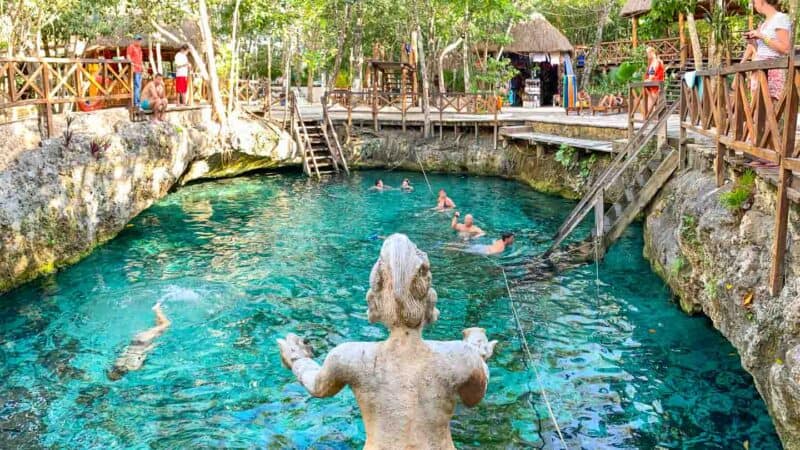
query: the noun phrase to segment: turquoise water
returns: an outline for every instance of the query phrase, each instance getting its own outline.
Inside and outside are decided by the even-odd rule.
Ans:
[[[531,371],[527,371],[498,263],[509,266],[541,251],[572,203],[536,193],[514,182],[478,177],[430,176],[434,188],[445,187],[463,212],[475,213],[478,224],[495,236],[506,229],[518,232],[514,250],[491,260],[449,249],[455,240],[444,215],[427,210],[433,203],[420,174],[363,172],[347,180],[318,184],[295,175],[262,175],[188,186],[151,207],[112,241],[75,266],[0,297],[0,448],[307,448],[340,449],[362,446],[365,437],[353,395],[348,389],[331,399],[311,399],[281,365],[275,339],[291,331],[306,337],[320,356],[344,340],[381,340],[386,330],[367,322],[365,297],[369,272],[382,244],[377,235],[406,232],[430,257],[442,318],[425,333],[429,339],[459,339],[462,328],[481,325],[500,342],[490,362],[491,379],[486,399],[474,410],[458,406],[452,428],[458,448],[560,448]],[[599,266],[600,286],[596,287],[594,266],[581,267],[548,282],[512,288],[541,379],[570,448],[741,448],[746,440],[754,450],[780,448],[773,426],[749,375],[741,369],[738,354],[703,318],[686,318],[670,301],[668,291],[642,258],[641,227],[633,226]],[[111,383],[104,374],[135,333],[153,325],[152,305],[160,299],[173,323],[141,369]],[[415,193],[366,191],[378,175],[395,187],[406,176],[418,187]]]

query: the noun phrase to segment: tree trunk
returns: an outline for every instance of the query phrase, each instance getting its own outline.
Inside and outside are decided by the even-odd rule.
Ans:
[[[597,58],[599,53],[599,49],[602,43],[604,28],[608,20],[610,12],[612,8],[612,2],[608,2],[604,7],[602,12],[596,29],[596,33],[593,47],[587,60],[581,80],[581,88],[585,90],[588,88]]]
[[[469,24],[469,0],[467,0],[464,24],[463,45],[462,61],[463,69],[464,91],[469,93],[470,89],[470,83],[469,56],[468,30]]]
[[[199,52],[189,40],[184,36],[179,38],[167,30],[161,25],[154,21],[150,21],[151,25],[162,35],[174,43],[178,44],[185,43],[189,46],[189,50],[196,66],[204,80],[209,80],[209,73],[203,58]]]
[[[213,47],[213,36],[210,28],[206,0],[198,0],[200,17],[200,27],[203,39],[204,50],[206,57],[209,75],[209,85],[211,93],[212,107],[218,121],[225,127],[226,123],[226,116],[220,90],[215,55]]]
[[[291,30],[285,34],[284,45],[284,68],[283,72],[284,80],[284,119],[283,127],[285,130],[290,112],[289,90],[290,91],[292,71],[291,70],[292,48],[292,43],[293,39]]]
[[[448,45],[442,52],[439,57],[439,88],[440,94],[446,94],[446,85],[444,75],[444,60],[446,56],[460,46],[463,42],[463,38],[459,37],[456,41]]]
[[[360,3],[358,3],[356,7],[356,24],[354,32],[353,44],[355,63],[355,68],[352,81],[352,89],[357,92],[362,91],[363,85],[362,79],[363,73],[364,56],[362,38],[363,40],[363,18],[361,12]]]
[[[307,100],[311,105],[314,100],[313,91],[314,69],[312,64],[308,64],[307,75]]]
[[[239,11],[241,0],[236,0],[235,6],[232,18],[231,58],[230,63],[230,68],[228,84],[228,95],[227,110],[229,114],[232,112],[238,95],[238,81],[236,75],[236,66],[238,65],[239,49],[237,34],[239,21]]]
[[[687,22],[687,26],[693,51],[693,55],[695,62],[695,70],[703,70],[703,54],[699,38],[693,13],[689,11],[686,16]]]
[[[157,66],[155,65],[155,61],[153,47],[153,39],[152,35],[148,35],[148,59],[150,66],[151,71],[156,72],[157,72]]]
[[[267,114],[267,118],[271,119],[272,92],[272,37],[270,36],[268,37],[267,46],[267,90],[266,94],[267,102],[266,108]]]
[[[156,41],[155,47],[156,65],[156,72],[160,74],[164,75],[163,64],[161,50],[161,37],[159,33],[153,35]]]
[[[418,57],[419,67],[422,79],[422,90],[421,105],[423,113],[423,136],[426,138],[430,137],[431,133],[430,112],[429,102],[430,96],[430,92],[429,75],[427,69],[426,58],[421,29],[419,25],[417,25],[416,33],[417,37]]]
[[[345,1],[345,7],[343,25],[340,29],[337,39],[337,47],[332,74],[327,83],[327,90],[329,91],[335,88],[335,83],[341,68],[344,46],[346,35],[345,29],[346,31],[349,27],[350,19],[350,3]]]

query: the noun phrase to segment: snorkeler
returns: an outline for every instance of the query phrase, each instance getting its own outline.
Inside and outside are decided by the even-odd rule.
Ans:
[[[447,195],[444,189],[440,189],[438,196],[437,205],[434,209],[441,211],[443,211],[447,209],[451,209],[456,207],[455,203]]]
[[[474,224],[474,219],[471,214],[467,214],[464,219],[464,223],[462,224],[458,222],[460,216],[460,212],[456,212],[451,222],[451,227],[464,237],[469,238],[477,238],[485,235],[485,232]]]
[[[514,233],[503,233],[500,239],[495,240],[491,245],[473,245],[466,250],[471,253],[475,253],[485,255],[494,255],[502,253],[514,243],[515,237]]]
[[[137,370],[141,368],[148,354],[154,347],[153,341],[164,333],[171,324],[161,309],[161,304],[157,303],[152,309],[155,313],[156,317],[156,326],[135,335],[131,342],[126,348],[121,356],[115,361],[114,365],[107,374],[108,378],[113,381],[116,381],[129,372]]]
[[[414,190],[413,185],[412,187],[408,178],[406,178],[402,181],[401,188],[404,191],[410,192]]]
[[[376,180],[375,185],[370,188],[372,190],[383,191],[392,189],[391,186],[385,185],[384,184],[382,180],[383,179],[380,179]]]

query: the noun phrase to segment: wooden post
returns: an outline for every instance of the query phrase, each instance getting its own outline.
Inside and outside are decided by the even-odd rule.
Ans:
[[[378,83],[373,83],[372,109],[373,123],[374,131],[378,131],[379,127],[378,118],[378,108],[377,87]],[[378,75],[378,71],[376,67],[374,74],[377,78]]]
[[[604,243],[604,236],[605,232],[604,228],[604,196],[602,188],[598,193],[594,203],[595,227],[595,236],[597,248],[597,255],[598,259],[602,258],[605,252]]]
[[[628,138],[629,142],[633,137],[634,133],[634,120],[635,116],[634,105],[634,87],[630,86],[629,85],[628,106]]]
[[[46,61],[42,63],[42,72],[41,76],[42,78],[43,92],[45,99],[45,104],[44,102],[46,125],[47,137],[52,138],[55,132],[54,127],[52,111],[49,77],[50,65]]]
[[[498,123],[498,114],[500,107],[499,97],[495,95],[496,96],[492,96],[494,104],[494,133],[493,150],[497,150],[499,130]]]
[[[351,139],[352,131],[352,112],[353,106],[352,91],[348,90],[347,93],[347,144],[349,144]]]
[[[638,40],[638,16],[632,18],[632,46],[634,49],[638,48],[639,43]]]
[[[726,83],[725,76],[719,73],[716,81],[717,96],[715,110],[713,114],[716,129],[715,138],[716,151],[715,166],[716,181],[718,188],[724,184],[725,176],[725,166],[724,162],[725,150],[725,145],[719,140],[725,128],[724,124],[726,111],[722,110],[726,100],[725,95],[724,83]],[[712,86],[705,86],[705,89],[710,89]]]
[[[685,117],[687,106],[687,91],[682,79],[680,85],[679,126],[678,153],[679,157],[679,171],[685,168],[687,161],[686,143],[687,137],[687,131],[683,124],[683,118]]]
[[[770,276],[770,292],[772,296],[779,296],[784,284],[784,266],[787,241],[790,201],[787,194],[787,190],[792,180],[792,172],[785,166],[785,160],[793,154],[795,146],[796,120],[798,112],[798,94],[795,84],[797,73],[795,65],[795,52],[790,50],[788,59],[789,65],[785,86],[786,92],[786,109],[784,123],[784,141],[779,155],[780,165],[777,193],[776,217],[772,255],[773,260]],[[797,10],[797,0],[793,0],[790,7],[791,17],[795,17]],[[798,24],[795,18],[793,29]]]
[[[680,53],[680,66],[683,70],[686,66],[686,62],[688,57],[688,50],[685,33],[685,20],[683,11],[681,11],[678,18],[679,20],[679,31]]]

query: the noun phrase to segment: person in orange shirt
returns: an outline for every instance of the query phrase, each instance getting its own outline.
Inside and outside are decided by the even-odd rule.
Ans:
[[[137,34],[134,38],[134,41],[127,47],[126,54],[126,58],[131,61],[133,73],[133,96],[134,106],[138,108],[140,105],[140,101],[142,85],[143,61],[142,49],[141,46],[143,39],[141,35]]]

